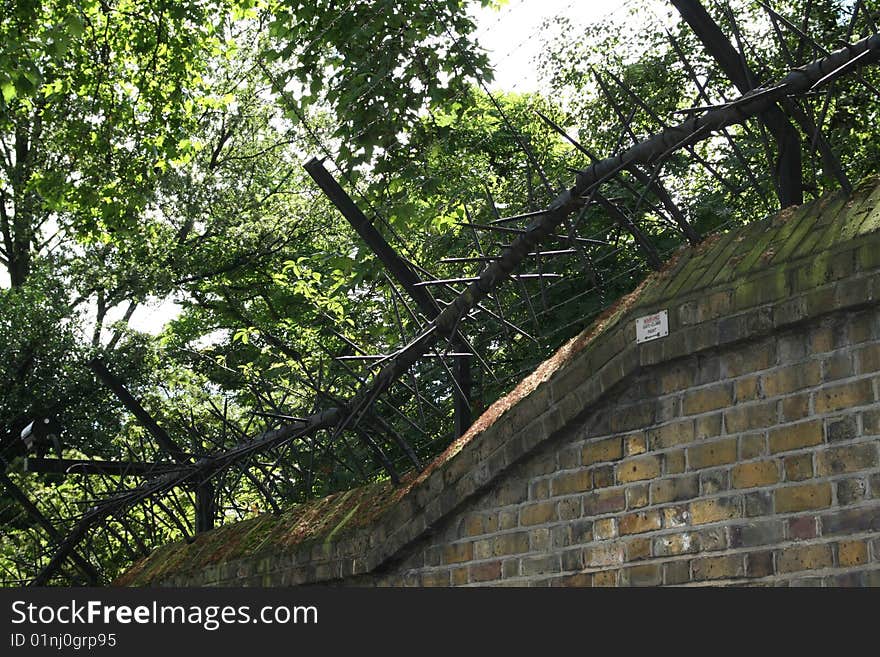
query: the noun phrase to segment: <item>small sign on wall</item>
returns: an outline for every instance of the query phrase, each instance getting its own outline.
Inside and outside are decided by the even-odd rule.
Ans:
[[[668,313],[665,309],[656,313],[637,318],[636,321],[636,343],[642,343],[664,337],[668,335]]]

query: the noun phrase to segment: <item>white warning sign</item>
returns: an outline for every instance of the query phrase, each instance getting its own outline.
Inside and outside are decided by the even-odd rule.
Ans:
[[[636,343],[642,343],[664,337],[668,335],[668,313],[665,309],[656,313],[637,318],[636,321]]]

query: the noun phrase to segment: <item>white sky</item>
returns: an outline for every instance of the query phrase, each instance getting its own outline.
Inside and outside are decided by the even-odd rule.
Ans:
[[[623,7],[625,0],[509,0],[500,10],[477,8],[473,13],[478,26],[475,37],[489,55],[496,72],[491,88],[497,90],[523,92],[540,90],[540,85],[535,60],[545,41],[545,31],[541,28],[545,20],[562,15],[567,16],[575,26],[590,24]],[[180,308],[171,301],[157,302],[137,307],[130,321],[131,328],[157,335],[167,322],[179,314]],[[0,288],[9,286],[5,269],[0,269]],[[120,317],[124,309],[108,317],[108,323]]]

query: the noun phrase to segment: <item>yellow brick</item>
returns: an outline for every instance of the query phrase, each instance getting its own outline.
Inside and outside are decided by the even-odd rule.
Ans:
[[[737,440],[732,438],[712,443],[695,446],[688,449],[688,463],[691,470],[695,470],[733,462],[737,460]]]
[[[630,540],[626,543],[625,552],[627,562],[635,561],[648,558],[651,556],[651,540],[648,538],[641,537]]]
[[[695,559],[692,563],[693,581],[698,581],[720,579],[729,579],[744,576],[743,556],[739,555],[727,555],[729,556],[707,557],[709,558]]]
[[[592,489],[592,472],[588,470],[576,470],[578,471],[564,473],[559,475],[552,480],[551,488],[553,496],[567,495],[574,493],[586,491]]]
[[[863,541],[844,541],[839,544],[839,564],[842,566],[854,566],[866,563],[868,560],[867,543]]]
[[[683,415],[690,415],[698,414],[727,407],[731,405],[733,401],[733,390],[731,385],[726,383],[686,393],[683,399]]]
[[[680,449],[665,453],[663,457],[664,461],[665,474],[676,474],[684,472],[686,465],[685,455],[686,449]]]
[[[794,512],[813,509],[825,508],[831,505],[831,483],[821,483],[795,486],[777,489],[774,494],[776,513]]]
[[[473,560],[473,543],[468,542],[448,545],[444,548],[443,555],[443,563],[448,564],[458,563]]]
[[[827,450],[817,455],[817,476],[823,476],[853,472],[876,467],[878,463],[877,448],[875,441],[845,446]]]
[[[776,461],[759,461],[739,464],[733,468],[731,473],[733,488],[750,488],[769,485],[775,483],[779,480],[778,465]]]
[[[624,483],[649,479],[659,476],[660,472],[660,457],[657,455],[650,455],[632,459],[622,463],[616,467],[616,475],[618,483]]]
[[[742,513],[739,498],[714,498],[716,499],[700,500],[691,503],[689,508],[692,523],[695,525],[703,524],[741,517]]]
[[[648,442],[650,449],[654,450],[663,449],[677,445],[693,442],[695,438],[695,427],[693,419],[682,422],[674,422],[648,431]]]
[[[770,430],[769,437],[770,452],[774,454],[781,452],[817,445],[823,442],[823,432],[821,420],[812,420]]]
[[[622,440],[619,436],[610,438],[586,444],[583,449],[582,456],[582,461],[584,465],[590,465],[599,462],[616,460],[623,457]]]
[[[593,535],[596,540],[605,540],[617,537],[617,529],[616,520],[613,518],[605,518],[597,520],[593,523]]]
[[[534,504],[524,507],[520,511],[520,524],[526,526],[546,523],[556,519],[555,502],[541,502],[543,503]]]
[[[777,555],[777,572],[784,573],[806,570],[814,570],[832,566],[832,551],[830,545],[791,546],[781,550]]]
[[[818,385],[821,379],[820,365],[818,361],[811,361],[782,368],[771,373],[763,375],[763,386],[767,397],[773,397],[786,394],[794,391]]]
[[[724,419],[727,433],[731,434],[744,432],[771,426],[775,424],[777,416],[776,401],[771,402],[753,403],[742,406],[738,406],[724,411]]]
[[[646,437],[644,433],[641,432],[629,435],[625,439],[624,444],[626,456],[633,456],[641,454],[647,451]]]
[[[785,477],[786,481],[800,481],[811,478],[813,474],[812,454],[807,453],[784,457],[784,463]]]
[[[613,587],[617,585],[617,579],[618,571],[613,570],[612,570],[598,572],[593,574],[593,579],[592,581],[593,587]]]
[[[737,402],[752,401],[758,399],[760,395],[759,386],[758,384],[759,380],[759,376],[751,376],[735,381],[735,397]]]
[[[817,391],[815,397],[815,409],[818,414],[869,404],[874,401],[872,384],[869,378],[854,382],[827,388]]]
[[[494,537],[492,546],[494,556],[503,556],[524,553],[529,551],[529,535],[526,531],[513,533],[501,534]]]
[[[630,514],[620,518],[618,528],[621,535],[642,533],[655,530],[660,528],[662,523],[660,512],[654,509],[653,511],[641,512]]]

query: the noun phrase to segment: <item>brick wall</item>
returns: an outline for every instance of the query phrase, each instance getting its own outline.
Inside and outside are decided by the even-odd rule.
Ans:
[[[748,584],[880,585],[880,219],[880,187],[875,180],[848,196],[837,194],[705,241],[701,248],[683,251],[677,260],[547,361],[423,472],[411,476],[398,488],[380,483],[201,534],[193,542],[166,545],[133,566],[116,583],[130,585],[290,585],[318,583],[373,585],[620,585]],[[637,344],[635,318],[662,310],[668,311],[668,336]]]
[[[880,584],[880,410],[877,405],[880,362],[880,347],[874,339],[880,316],[875,310],[837,315],[798,329],[656,366],[611,391],[607,403],[569,427],[468,506],[371,581],[380,584],[461,585],[667,585],[693,583]]]

